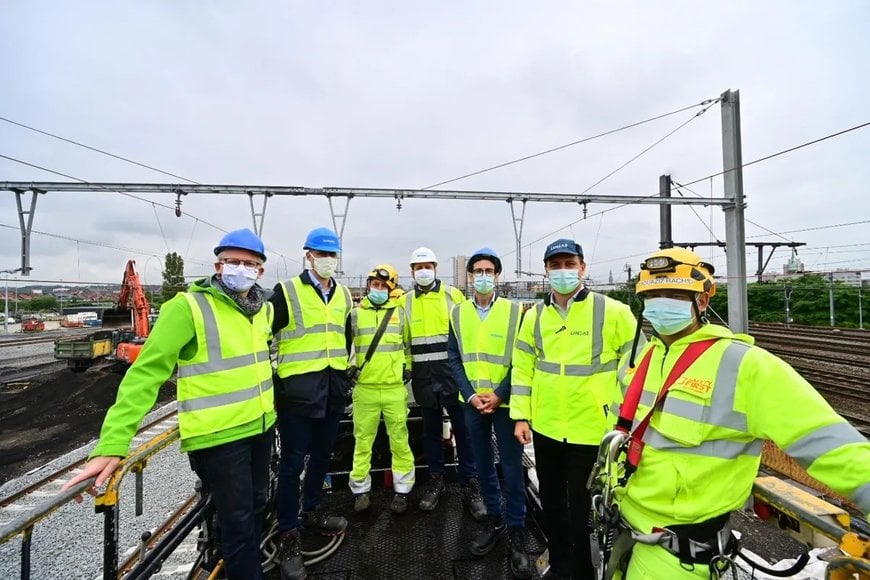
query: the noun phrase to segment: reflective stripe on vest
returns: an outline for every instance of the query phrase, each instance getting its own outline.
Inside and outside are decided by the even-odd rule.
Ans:
[[[407,293],[405,309],[407,324],[411,325],[411,354],[412,362],[421,362],[444,361],[448,359],[447,350],[449,323],[449,315],[455,304],[452,294],[453,287],[442,283],[439,293],[443,290],[448,315],[444,320],[446,324],[442,332],[431,335],[419,336],[414,334],[412,311],[413,302],[417,292],[413,290]]]
[[[474,303],[469,301],[454,308],[452,312],[452,327],[456,337],[466,376],[476,392],[489,392],[495,389],[507,375],[511,364],[513,347],[519,325],[521,306],[504,298],[497,298],[485,318],[481,320]]]
[[[209,294],[202,292],[183,293],[192,311],[197,343],[197,353],[191,360],[178,360],[178,408],[181,437],[186,438],[220,431],[252,421],[273,410],[272,370],[266,345],[270,337],[272,305],[268,302],[249,320],[232,306],[222,304]]]
[[[403,383],[403,372],[405,361],[404,332],[405,320],[404,310],[394,302],[389,302],[390,306],[386,306],[377,309],[358,306],[351,311],[351,324],[355,353],[355,364],[358,368],[362,366],[382,318],[378,318],[379,314],[391,309],[389,322],[369,361],[362,370],[358,381],[361,385],[384,386],[397,386]]]
[[[603,330],[605,315],[605,296],[592,292],[593,304],[593,317],[591,329],[592,341],[591,363],[587,365],[581,364],[560,363],[546,361],[546,355],[541,328],[541,318],[546,305],[542,302],[536,305],[536,317],[534,329],[534,334],[538,355],[536,362],[536,370],[552,374],[563,374],[569,376],[588,377],[602,372],[615,371],[619,362],[615,359],[602,364],[601,359],[604,347]],[[528,353],[535,354],[531,346],[522,342],[517,345]]]
[[[298,276],[289,281],[280,283],[293,323],[292,329],[289,324],[277,333],[278,345],[277,370],[280,377],[319,371],[329,367],[339,370],[345,370],[348,366],[345,333],[345,326],[352,304],[350,293],[346,287],[337,283],[328,303],[324,303],[316,288],[303,282]]]

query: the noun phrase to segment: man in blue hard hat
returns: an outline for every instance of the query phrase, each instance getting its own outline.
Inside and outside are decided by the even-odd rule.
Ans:
[[[625,304],[589,290],[582,282],[586,269],[582,247],[573,240],[559,239],[548,245],[544,254],[544,264],[552,291],[543,301],[527,311],[522,322],[512,359],[510,417],[516,421],[515,435],[521,444],[533,442],[545,534],[548,544],[550,569],[545,579],[593,578],[595,573],[592,565],[588,526],[590,499],[586,485],[598,452],[598,443],[614,421],[607,408],[618,399],[617,365],[621,357],[630,351],[635,332],[635,318]]]
[[[491,551],[506,531],[510,542],[510,567],[515,578],[530,578],[532,573],[530,560],[525,547],[525,496],[522,457],[523,448],[514,436],[515,422],[510,418],[508,407],[511,386],[510,375],[512,352],[521,321],[522,305],[497,295],[498,280],[502,270],[501,260],[491,248],[480,248],[467,261],[467,272],[475,290],[472,299],[455,306],[452,312],[448,345],[449,362],[464,405],[465,418],[471,440],[488,517],[485,528],[471,541],[470,550],[476,556],[483,556]],[[502,491],[499,484],[492,448],[493,431],[496,437],[504,481],[505,509],[502,509]]]
[[[214,249],[216,274],[192,283],[189,288],[162,305],[160,315],[140,353],[119,386],[116,401],[106,414],[98,443],[83,471],[64,485],[65,490],[96,475],[97,488],[110,477],[127,451],[141,420],[152,407],[160,387],[171,378],[177,364],[178,420],[182,451],[188,453],[190,462],[214,504],[219,530],[219,540],[227,578],[234,580],[262,579],[260,552],[261,534],[268,494],[269,467],[275,419],[271,363],[268,357],[273,311],[257,281],[263,275],[266,258],[263,242],[251,230],[245,229],[228,232]]]
[[[305,573],[301,555],[300,528],[326,535],[342,534],[348,525],[344,517],[329,515],[319,510],[324,480],[345,406],[350,383],[347,375],[350,340],[346,332],[348,319],[353,303],[349,289],[334,279],[341,247],[338,235],[330,229],[321,227],[309,232],[303,247],[310,268],[290,280],[278,283],[270,300],[276,309],[272,328],[278,342],[276,400],[281,451],[277,497],[278,527],[281,547],[279,556],[283,580],[305,578]],[[304,482],[299,481],[309,454]],[[300,482],[303,486],[300,518]]]

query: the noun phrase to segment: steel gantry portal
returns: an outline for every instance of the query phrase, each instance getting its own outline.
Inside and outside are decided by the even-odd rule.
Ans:
[[[510,204],[516,245],[516,274],[522,274],[522,237],[526,203],[531,202],[569,203],[581,205],[585,213],[587,204],[658,205],[668,208],[673,205],[720,206],[725,211],[729,286],[734,285],[728,293],[729,307],[729,326],[736,332],[747,332],[748,324],[744,246],[744,229],[739,107],[739,91],[728,91],[722,94],[722,125],[725,196],[721,198],[698,198],[672,197],[663,192],[659,195],[599,195],[564,193],[386,188],[319,187],[289,186],[97,182],[0,182],[0,190],[15,192],[18,202],[22,241],[22,272],[29,273],[29,252],[30,234],[37,195],[50,192],[164,193],[176,196],[175,214],[180,216],[182,195],[249,195],[254,230],[262,235],[268,200],[274,196],[321,196],[327,198],[336,232],[343,237],[350,201],[354,198],[393,198],[400,210],[404,199],[466,200],[477,201],[503,201]],[[22,209],[21,195],[30,191],[33,196],[29,212]],[[344,199],[344,210],[339,214],[333,202],[335,198]],[[257,212],[254,196],[263,196],[262,208]]]

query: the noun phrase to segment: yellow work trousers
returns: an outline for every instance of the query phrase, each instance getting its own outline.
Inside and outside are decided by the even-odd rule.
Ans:
[[[406,494],[410,492],[414,484],[415,475],[414,458],[410,448],[407,424],[408,408],[408,392],[403,384],[385,387],[364,385],[357,385],[353,392],[353,418],[355,443],[354,447],[353,466],[349,480],[349,486],[354,494],[370,492],[371,486],[371,469],[372,449],[382,415],[388,435],[392,459],[391,463],[393,479],[393,487],[396,492]]]

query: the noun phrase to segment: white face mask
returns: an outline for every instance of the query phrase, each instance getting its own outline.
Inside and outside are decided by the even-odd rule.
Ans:
[[[430,269],[422,269],[414,272],[414,278],[417,284],[424,287],[431,285],[435,280],[435,271]]]
[[[235,266],[228,264],[223,264],[221,268],[221,279],[228,288],[236,292],[244,292],[250,289],[256,282],[259,276],[258,270],[250,270],[246,268],[241,264]]]
[[[322,278],[331,278],[336,272],[338,262],[337,258],[329,257],[313,257],[313,267],[318,276]]]

